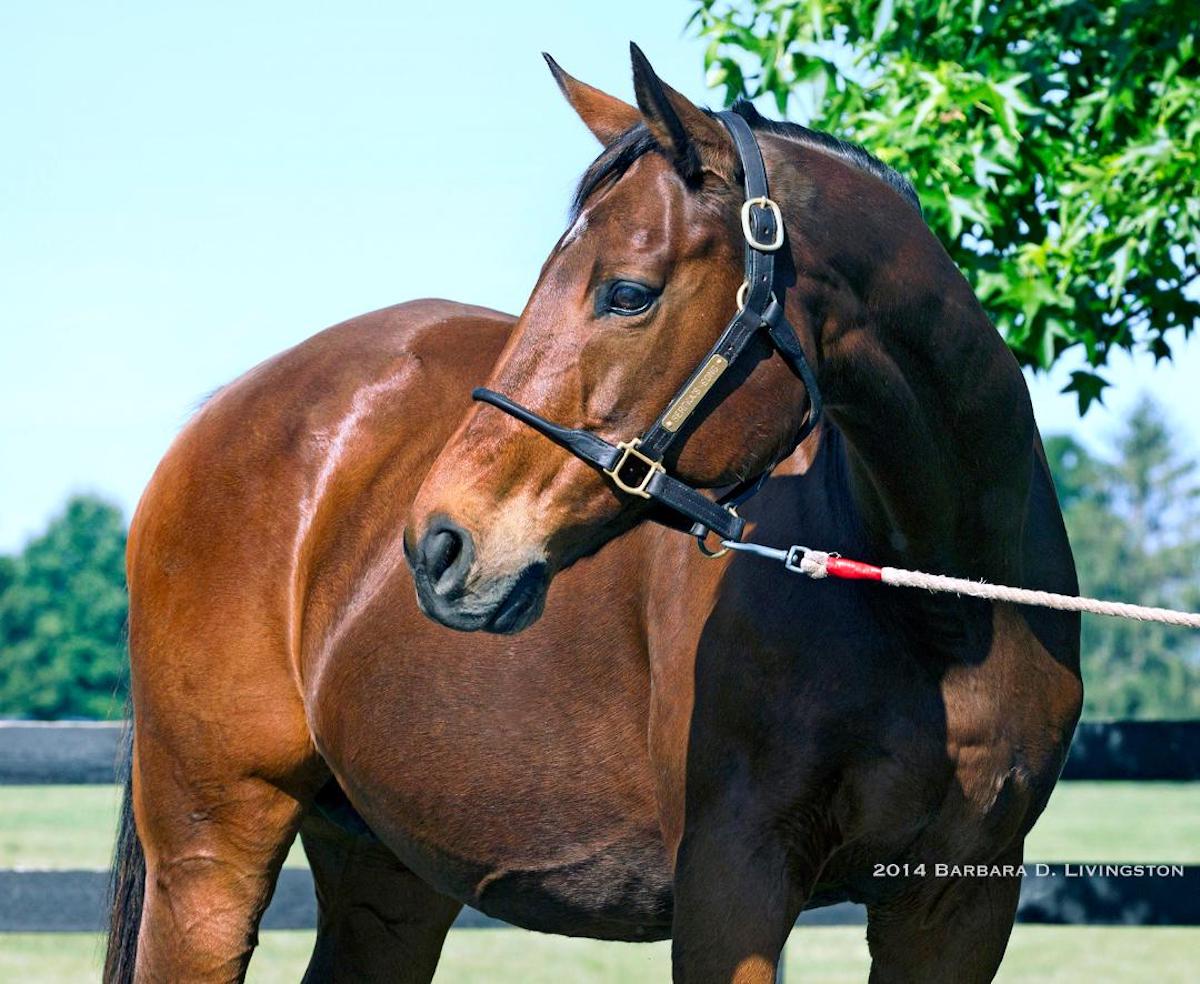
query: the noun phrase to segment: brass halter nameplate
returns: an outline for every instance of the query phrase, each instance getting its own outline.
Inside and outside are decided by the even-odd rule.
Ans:
[[[729,365],[729,360],[718,354],[713,354],[692,381],[674,402],[663,417],[661,426],[666,430],[673,433],[677,431],[720,377]]]

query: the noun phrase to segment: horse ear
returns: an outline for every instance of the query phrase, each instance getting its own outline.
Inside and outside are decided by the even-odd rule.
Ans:
[[[736,170],[735,157],[731,139],[722,124],[660,79],[639,47],[630,42],[636,99],[646,125],[686,182],[697,182],[705,168],[727,179],[732,179]]]
[[[576,79],[564,71],[548,53],[543,52],[543,56],[561,92],[596,138],[606,147],[621,135],[641,121],[641,115],[635,107]]]

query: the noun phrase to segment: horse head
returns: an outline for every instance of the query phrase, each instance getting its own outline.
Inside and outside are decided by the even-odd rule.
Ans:
[[[565,98],[604,147],[581,181],[567,228],[552,251],[487,385],[534,418],[592,434],[620,448],[647,431],[688,381],[687,414],[677,414],[670,447],[653,466],[690,488],[717,489],[754,478],[791,450],[808,412],[807,388],[763,331],[750,338],[738,358],[694,387],[690,381],[741,306],[745,241],[743,167],[728,127],[661,81],[636,46],[632,47],[636,108],[572,78],[546,57]],[[433,464],[415,500],[405,534],[405,548],[424,613],[454,629],[517,632],[537,620],[554,574],[650,517],[687,530],[687,521],[635,490],[646,470],[635,451],[623,458],[634,478],[619,482],[494,405],[474,404]],[[758,143],[780,202],[798,186],[780,175],[787,152],[762,132]],[[795,275],[787,245],[764,292],[782,294]],[[803,305],[787,308],[802,348],[812,351],[813,339]]]

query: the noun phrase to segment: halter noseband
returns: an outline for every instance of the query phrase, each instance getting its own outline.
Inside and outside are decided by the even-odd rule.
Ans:
[[[733,112],[716,114],[731,135],[743,168],[746,198],[741,208],[745,279],[737,294],[738,310],[711,349],[649,429],[640,436],[614,445],[587,430],[560,426],[490,389],[476,387],[471,397],[501,409],[608,476],[622,492],[656,502],[693,522],[691,530],[705,551],[704,540],[711,531],[722,540],[739,541],[746,523],[737,513],[736,508],[759,490],[779,460],[715,500],[668,474],[662,461],[689,417],[724,372],[732,365],[760,330],[765,330],[772,344],[807,389],[810,411],[792,446],[792,451],[812,432],[820,418],[822,402],[814,373],[775,293],[775,253],[783,244],[785,235],[782,216],[776,203],[770,199],[764,162],[756,139],[747,121]]]

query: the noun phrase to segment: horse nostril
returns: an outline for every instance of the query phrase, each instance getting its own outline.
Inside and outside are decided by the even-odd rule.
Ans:
[[[453,565],[462,552],[462,540],[456,532],[449,530],[441,530],[431,536],[425,550],[427,572],[432,582],[436,585],[442,580],[443,576]]]
[[[438,594],[447,594],[463,587],[473,559],[473,545],[469,533],[450,521],[444,520],[433,525],[423,537],[420,548],[421,559],[430,584]]]
[[[428,552],[428,561],[430,568],[430,573],[434,576],[435,580],[440,579],[442,573],[449,567],[461,552],[461,540],[453,531],[443,530],[434,535],[429,545]]]

